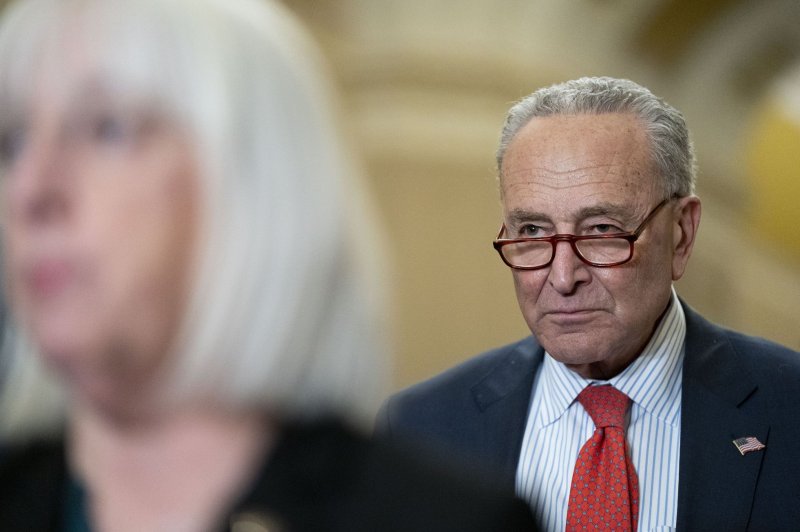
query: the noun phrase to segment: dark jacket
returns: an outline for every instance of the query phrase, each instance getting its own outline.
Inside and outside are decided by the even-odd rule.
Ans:
[[[713,325],[683,304],[687,326],[683,374],[677,529],[689,531],[800,531],[800,353],[762,339],[744,335]],[[483,354],[433,378],[399,393],[388,400],[378,417],[378,431],[391,437],[427,442],[432,447],[458,453],[502,476],[508,488],[513,486],[535,373],[545,352],[532,336],[521,341]],[[741,455],[731,441],[742,436],[753,436],[767,445],[765,449]]]
[[[507,492],[484,486],[478,480],[421,459],[415,453],[390,442],[371,441],[336,421],[325,422],[287,427],[254,483],[220,524],[218,530],[230,530],[232,523],[246,519],[270,524],[264,529],[273,532],[350,531],[453,531],[533,531],[533,520],[526,505]],[[7,449],[0,463],[0,530],[20,532],[31,531],[41,532],[63,530],[66,509],[65,500],[70,484],[65,463],[63,442],[29,444],[23,448]]]

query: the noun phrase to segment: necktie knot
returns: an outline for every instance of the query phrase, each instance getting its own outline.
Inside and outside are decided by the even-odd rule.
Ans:
[[[599,386],[589,386],[580,392],[577,399],[588,413],[594,422],[597,428],[613,426],[615,427],[624,428],[624,421],[625,413],[631,401],[628,396],[608,384]]]

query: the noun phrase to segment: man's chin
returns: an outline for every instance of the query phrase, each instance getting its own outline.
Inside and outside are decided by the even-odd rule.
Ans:
[[[541,344],[554,358],[561,359],[559,358],[571,359],[596,356],[599,345],[596,330],[584,327],[548,327],[546,330],[534,331],[534,334]]]
[[[603,363],[606,357],[599,356],[596,352],[592,353],[588,353],[584,351],[577,351],[573,350],[566,352],[562,350],[554,352],[548,349],[547,351],[553,359],[573,369],[578,367]]]
[[[575,366],[600,363],[609,358],[607,350],[595,335],[590,334],[585,330],[578,331],[567,331],[549,336],[537,336],[541,344],[553,359],[568,366]]]
[[[570,335],[566,334],[561,336],[554,342],[543,341],[542,345],[550,356],[584,378],[590,379],[607,380],[617,375],[628,366],[632,359],[618,356],[622,351],[613,349],[598,341],[596,337],[590,337],[586,335]]]

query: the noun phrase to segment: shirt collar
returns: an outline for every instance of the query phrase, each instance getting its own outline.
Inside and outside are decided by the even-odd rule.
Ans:
[[[580,392],[589,384],[610,384],[630,397],[633,402],[649,413],[676,427],[679,422],[682,366],[686,328],[684,313],[673,287],[669,306],[643,352],[621,373],[607,381],[585,379],[551,357],[546,351],[538,384],[542,387],[542,408],[540,419],[543,425],[548,425],[562,416],[573,403]]]

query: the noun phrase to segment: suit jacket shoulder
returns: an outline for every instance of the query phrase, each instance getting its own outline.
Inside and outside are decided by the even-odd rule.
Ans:
[[[678,527],[683,530],[800,530],[800,446],[800,411],[797,407],[797,399],[800,395],[800,353],[766,340],[749,336],[712,324],[684,305],[687,324],[683,385],[681,425],[681,454],[678,514]],[[742,454],[733,442],[740,438],[753,438],[766,447]]]
[[[391,437],[424,444],[429,449],[442,455],[460,456],[485,469],[493,471],[507,485],[513,485],[516,464],[526,420],[533,378],[543,356],[543,350],[531,336],[520,341],[481,354],[429,380],[413,386],[390,397],[382,407],[377,420],[377,432]]]

